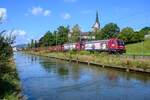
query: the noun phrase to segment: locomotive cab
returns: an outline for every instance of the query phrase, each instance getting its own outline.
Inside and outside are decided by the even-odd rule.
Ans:
[[[108,51],[111,53],[125,53],[126,52],[125,47],[124,41],[119,39],[110,39],[108,43]]]

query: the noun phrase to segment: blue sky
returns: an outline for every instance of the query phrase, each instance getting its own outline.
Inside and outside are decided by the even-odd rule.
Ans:
[[[146,26],[150,26],[150,8],[149,3],[150,5],[150,0],[1,0],[0,3],[0,16],[3,16],[3,24],[0,25],[1,29],[14,30],[14,33],[17,34],[16,44],[20,44],[29,42],[32,38],[35,39],[39,39],[46,31],[51,30],[49,31],[54,31],[58,26],[63,25],[67,26],[68,25],[72,26],[76,24],[79,24],[83,32],[84,31],[90,31],[93,24],[95,20],[96,11],[100,12],[99,13],[99,17],[101,26],[102,27],[108,23],[113,22],[117,24],[121,29],[128,26],[134,28],[134,30],[138,30]]]

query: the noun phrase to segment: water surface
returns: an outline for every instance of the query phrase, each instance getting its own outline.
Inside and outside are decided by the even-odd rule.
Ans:
[[[80,64],[72,63],[64,61],[42,57],[25,54],[19,53],[15,53],[15,56],[14,56],[19,74],[20,79],[21,81],[23,93],[28,99],[29,100],[150,100],[150,75],[146,74],[134,73],[129,73],[112,69],[107,69],[99,67],[84,65],[86,64]]]

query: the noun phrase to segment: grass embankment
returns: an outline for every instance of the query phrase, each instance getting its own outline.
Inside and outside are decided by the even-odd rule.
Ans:
[[[16,100],[20,99],[20,84],[16,68],[15,64],[12,59],[11,60],[7,60],[7,62],[5,61],[0,61],[0,69],[1,71],[0,76],[1,74],[0,79],[0,100],[2,99],[3,100]]]
[[[73,52],[73,51],[65,53],[58,52],[54,52],[52,53],[44,51],[38,52],[37,52],[31,51],[33,52],[29,52],[33,54],[45,56],[52,57],[67,59],[74,59],[84,62],[90,62],[98,64],[108,66],[106,65],[110,66],[124,68],[136,70],[142,69],[143,71],[147,71],[147,69],[150,73],[150,63],[149,59],[141,60],[143,59],[136,59],[128,58],[124,58],[118,55],[110,55],[106,53],[95,53],[91,54],[91,53],[87,51]]]
[[[150,56],[150,39],[148,39],[140,43],[136,43],[127,45],[126,46],[127,53],[125,54],[130,55],[143,55]]]

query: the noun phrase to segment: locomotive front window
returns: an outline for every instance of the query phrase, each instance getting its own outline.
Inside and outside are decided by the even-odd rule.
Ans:
[[[119,40],[117,41],[119,46],[124,46],[124,42]]]

